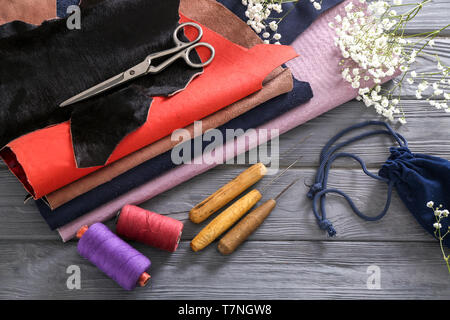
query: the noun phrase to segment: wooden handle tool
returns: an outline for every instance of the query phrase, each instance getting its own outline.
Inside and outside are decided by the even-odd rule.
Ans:
[[[274,199],[269,199],[263,204],[252,211],[245,217],[234,227],[220,240],[218,245],[218,249],[222,254],[227,255],[232,253],[261,225],[270,214],[276,205],[276,200],[286,191],[299,180],[296,179],[279,193]]]
[[[267,173],[267,169],[264,164],[258,163],[247,169],[231,181],[219,189],[214,193],[191,209],[189,215],[190,220],[195,223],[200,223],[219,210],[243,192],[262,178]]]
[[[254,189],[238,200],[226,209],[215,218],[203,229],[199,233],[191,242],[191,247],[193,251],[197,251],[201,250],[210,244],[224,232],[227,230],[247,212],[261,199],[262,195],[258,190]]]
[[[255,209],[251,212],[244,218],[233,228],[220,240],[218,245],[218,249],[222,254],[227,255],[233,253],[239,245],[240,245],[260,226],[269,215],[275,206],[277,201],[270,199],[263,204]]]

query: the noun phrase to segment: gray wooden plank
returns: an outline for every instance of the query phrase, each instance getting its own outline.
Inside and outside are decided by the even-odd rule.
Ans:
[[[183,242],[177,252],[172,254],[140,245],[134,246],[153,261],[150,271],[152,277],[151,284],[144,288],[138,288],[131,292],[124,291],[87,261],[78,255],[74,242],[63,245],[56,242],[0,242],[0,298],[83,299],[101,298],[106,299],[249,299],[323,299],[327,298],[340,299],[346,298],[367,299],[450,299],[448,272],[441,257],[439,247],[434,244],[399,243],[337,242],[316,242],[254,241],[248,242],[231,256],[221,256],[213,245],[199,253],[192,253],[187,242]],[[66,286],[66,268],[70,265],[78,265],[81,270],[81,290],[68,290]],[[367,268],[373,264],[380,268],[381,290],[371,290],[367,288]]]
[[[279,142],[282,158],[280,162],[282,166],[287,166],[302,154],[303,158],[297,166],[318,166],[318,154],[329,139],[343,129],[351,125],[368,120],[384,120],[375,115],[372,109],[368,109],[357,101],[351,101],[336,108],[282,135]],[[408,123],[404,125],[394,125],[393,127],[407,139],[411,150],[416,153],[425,153],[450,159],[450,132],[444,128],[448,128],[450,114],[428,106],[426,102],[410,100],[403,103]],[[369,167],[378,168],[383,164],[389,153],[389,147],[393,145],[392,139],[386,136],[369,138],[360,143],[348,147],[342,150],[360,155]],[[355,163],[342,159],[338,159],[335,164],[338,167],[355,167]],[[311,134],[310,139],[302,145],[295,147],[302,138]],[[355,131],[355,135],[362,131]]]
[[[386,120],[377,115],[373,108],[366,108],[363,103],[353,100],[338,107],[282,135],[279,144],[282,166],[287,166],[302,154],[302,160],[296,166],[318,166],[318,155],[321,149],[331,137],[341,130],[353,124],[368,120]],[[450,132],[444,129],[448,127],[450,114],[442,110],[438,110],[428,104],[425,100],[419,101],[415,99],[414,94],[416,86],[405,83],[402,91],[403,95],[402,104],[408,123],[404,125],[393,125],[393,127],[408,139],[412,152],[427,153],[450,159]],[[379,167],[385,160],[388,153],[388,147],[392,145],[392,140],[387,137],[374,137],[366,140],[362,143],[356,144],[345,149],[346,151],[356,153],[362,156],[368,166]],[[450,40],[446,39],[437,43],[434,49],[426,52],[437,53],[450,65]],[[429,72],[435,70],[434,60],[422,56],[418,61],[416,72]],[[335,165],[342,167],[354,167],[356,163],[338,160]],[[311,137],[305,144],[297,145],[300,139],[311,134]],[[426,77],[427,81],[436,81],[436,77]]]
[[[304,177],[308,183],[313,175],[320,149],[333,134],[356,122],[377,118],[373,110],[364,108],[360,102],[351,101],[283,135],[280,140],[281,167],[285,167],[302,154],[303,160],[268,193],[273,196],[295,177],[302,177],[301,181],[280,200],[278,206],[259,230],[232,256],[222,257],[215,248],[216,243],[197,255],[189,250],[189,240],[202,228],[187,221],[187,210],[209,193],[233,177],[246,167],[225,165],[199,176],[143,204],[144,208],[167,214],[184,222],[185,228],[180,248],[174,255],[137,244],[133,244],[153,261],[151,272],[153,279],[150,287],[125,292],[93,266],[77,254],[75,241],[62,245],[56,233],[49,231],[32,203],[23,204],[24,191],[19,183],[5,168],[4,164],[0,165],[0,271],[0,298],[70,298],[89,299],[100,298],[123,299],[211,299],[228,298],[245,299],[364,298],[449,299],[448,273],[435,240],[422,230],[395,195],[389,214],[381,221],[374,223],[364,222],[353,215],[342,198],[330,196],[327,206],[329,215],[339,233],[337,239],[328,239],[318,228],[311,212],[310,203],[304,196],[307,190],[303,183]],[[402,93],[408,125],[397,128],[409,140],[412,151],[428,153],[450,159],[449,132],[449,115],[427,106],[424,101],[414,101],[414,86],[406,86]],[[368,212],[373,213],[383,204],[385,188],[380,188],[361,174],[354,162],[338,161],[330,177],[330,184],[354,195],[355,203]],[[450,0],[434,0],[432,6],[427,6],[407,29],[408,34],[433,30],[449,23]],[[386,137],[369,139],[363,145],[353,146],[345,150],[360,154],[374,172],[385,161],[390,140]],[[82,291],[71,291],[66,288],[66,267],[72,264],[79,265],[82,271]],[[381,290],[367,290],[367,267],[373,263],[381,268]],[[430,53],[437,53],[450,65],[450,38],[439,38]],[[419,58],[417,72],[427,72],[433,69],[434,61],[429,58]],[[312,133],[312,138],[303,145],[291,150],[301,138]],[[450,36],[450,30],[446,30],[441,36]]]
[[[415,34],[432,31],[439,29],[445,26],[449,23],[448,13],[450,12],[450,1],[446,0],[432,0],[430,3],[426,4],[418,15],[411,21],[406,28],[406,34]],[[398,13],[402,13],[406,12],[412,8],[406,6],[403,8],[398,8],[396,9]],[[404,0],[403,3],[417,3],[422,1],[412,0]],[[441,35],[450,35],[450,29],[446,29]]]
[[[417,57],[415,62],[410,66],[410,71],[416,71],[418,74],[418,80],[412,85],[404,81],[402,86],[401,95],[400,93],[402,99],[416,100],[415,93],[418,84],[422,79],[432,83],[440,80],[442,73],[437,68],[437,63],[436,56],[438,56],[443,65],[450,65],[450,38],[436,38],[434,46],[426,46]],[[430,97],[433,91],[431,89],[423,93],[423,100]],[[424,42],[421,42],[416,45],[416,49],[418,50],[423,46]],[[389,82],[383,86],[389,89],[394,81]],[[418,41],[418,38],[412,38],[413,41]],[[448,23],[450,23],[450,19],[448,19]],[[431,74],[439,72],[438,74]],[[412,77],[409,74],[408,77]],[[396,78],[400,80],[400,77]]]
[[[295,168],[278,180],[264,195],[263,200],[274,196],[296,178],[300,178],[299,182],[294,186],[279,200],[278,205],[266,222],[250,239],[256,240],[321,240],[326,239],[325,233],[319,229],[311,208],[311,201],[305,197],[308,190],[304,183],[309,184],[314,174],[312,169]],[[394,193],[391,209],[385,218],[377,222],[367,222],[355,216],[342,197],[330,195],[327,204],[328,218],[335,224],[338,234],[335,240],[370,241],[435,241],[432,237],[424,232]],[[171,216],[184,222],[185,227],[182,239],[191,240],[205,224],[196,225],[188,220],[188,210],[242,171],[245,167],[222,166],[197,177],[141,205],[143,208]],[[1,185],[12,194],[7,197],[0,197],[0,239],[26,239],[30,240],[49,239],[59,239],[56,233],[50,231],[33,204],[23,204],[19,185],[13,178],[7,179],[3,178],[0,170],[0,179],[10,181]],[[329,179],[331,187],[337,187],[350,194],[358,206],[369,215],[375,215],[383,208],[386,195],[386,186],[367,177],[357,169],[347,170],[337,169],[332,171]],[[266,177],[255,186],[260,188],[273,178]]]
[[[309,184],[315,171],[308,169],[294,169],[282,177],[264,194],[263,201],[275,196],[293,180],[299,178],[299,182],[284,194],[279,200],[277,206],[263,225],[249,238],[255,240],[321,240],[326,239],[325,233],[319,229],[311,208],[311,202],[306,196],[308,188],[305,184]],[[381,221],[375,222],[364,221],[355,215],[342,197],[330,195],[326,206],[328,217],[334,224],[339,234],[332,240],[373,241],[434,241],[433,237],[424,232],[404,206],[400,199],[395,194],[388,214]],[[187,211],[242,170],[232,170],[222,167],[220,171],[206,173],[141,205],[144,208],[164,214],[172,212],[171,216],[184,222],[185,227],[182,239],[192,239],[206,223],[196,225],[188,220]],[[330,187],[337,187],[351,195],[358,207],[369,215],[375,215],[383,208],[386,197],[386,186],[375,181],[356,170],[344,170],[336,169],[330,176]],[[271,178],[267,177],[255,186],[261,189]],[[192,190],[188,195],[182,190]],[[399,228],[405,231],[399,233]]]

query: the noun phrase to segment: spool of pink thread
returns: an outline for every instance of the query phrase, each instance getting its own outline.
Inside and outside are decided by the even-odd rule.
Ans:
[[[125,205],[121,210],[117,219],[116,232],[119,235],[127,239],[143,243],[147,245],[171,252],[176,251],[180,240],[183,228],[183,223],[175,219],[131,205]]]

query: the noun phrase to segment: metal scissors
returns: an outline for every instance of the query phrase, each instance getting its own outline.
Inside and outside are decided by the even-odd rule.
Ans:
[[[199,42],[203,35],[203,30],[198,24],[191,22],[187,22],[179,25],[174,31],[173,36],[175,47],[173,48],[151,54],[146,57],[145,60],[131,68],[111,78],[84,91],[61,103],[59,106],[64,107],[84,100],[99,94],[105,91],[142,76],[149,74],[155,74],[162,71],[179,58],[183,58],[188,65],[194,68],[200,68],[209,65],[215,57],[215,50],[213,46],[208,43],[203,42]],[[206,47],[210,50],[211,56],[206,62],[200,63],[194,63],[190,58],[191,51],[198,47]],[[187,26],[191,26],[197,29],[198,35],[196,39],[189,42],[185,42],[179,39],[178,35],[180,30]],[[172,55],[168,59],[156,66],[152,66],[152,60],[162,57]]]

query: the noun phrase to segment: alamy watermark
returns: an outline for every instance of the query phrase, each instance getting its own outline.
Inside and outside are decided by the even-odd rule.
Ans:
[[[370,265],[369,267],[368,265],[366,272],[368,276],[366,284],[367,284],[367,289],[372,290],[377,290],[381,289],[381,269],[379,266],[375,265]]]
[[[208,165],[223,164],[253,164],[261,162],[268,167],[268,174],[274,174],[278,172],[279,166],[279,129],[249,129],[244,131],[243,129],[227,129],[222,131],[218,129],[211,129],[207,130],[202,134],[203,130],[202,121],[195,121],[193,132],[186,129],[178,129],[173,132],[171,137],[172,141],[179,143],[172,149],[171,156],[172,162],[177,165],[184,164],[204,164]]]
[[[68,15],[66,22],[66,25],[69,30],[80,30],[81,28],[81,11],[79,6],[75,5],[71,5],[67,8],[66,12]]]
[[[69,276],[66,281],[66,283],[67,289],[72,290],[80,290],[81,288],[81,270],[79,266],[77,265],[71,265],[67,267],[66,272]]]

